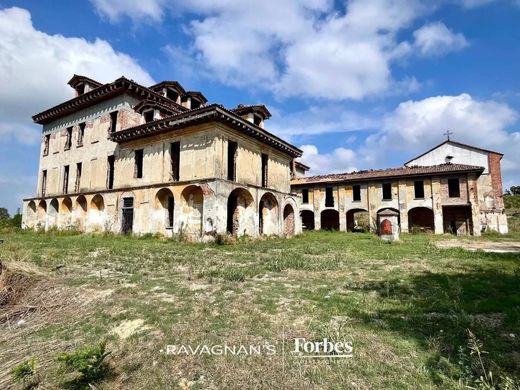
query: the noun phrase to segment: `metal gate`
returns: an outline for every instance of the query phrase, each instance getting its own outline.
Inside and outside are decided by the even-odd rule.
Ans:
[[[133,207],[133,203],[134,199],[132,198],[123,198],[122,213],[122,233],[124,234],[128,234],[132,232],[133,226],[133,216],[134,212]]]

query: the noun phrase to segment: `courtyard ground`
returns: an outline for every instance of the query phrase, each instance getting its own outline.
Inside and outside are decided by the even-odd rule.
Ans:
[[[36,359],[36,388],[57,388],[66,379],[55,357],[60,353],[107,340],[109,372],[96,386],[101,389],[443,389],[484,386],[481,382],[493,382],[497,388],[517,389],[520,367],[520,253],[493,253],[439,245],[451,236],[403,235],[400,243],[387,243],[368,233],[310,232],[290,240],[240,241],[234,245],[193,244],[157,238],[5,231],[1,234],[0,257],[4,269],[0,277],[0,308],[0,388],[20,388],[9,371],[26,359]],[[176,356],[164,354],[166,344],[257,345],[267,342],[277,346],[277,354],[252,356]],[[288,352],[295,337],[352,341],[353,358],[303,359]],[[505,237],[493,235],[472,239],[466,238],[464,242],[490,242],[511,243],[520,241],[518,232]],[[477,350],[486,350],[479,361]]]

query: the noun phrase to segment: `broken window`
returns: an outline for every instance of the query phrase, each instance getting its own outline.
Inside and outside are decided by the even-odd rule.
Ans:
[[[78,138],[77,142],[77,146],[82,146],[83,144],[84,137],[86,124],[85,122],[79,124]]]
[[[170,156],[171,176],[171,180],[174,181],[179,181],[180,179],[180,142],[174,142],[170,144]]]
[[[142,178],[143,176],[143,154],[144,150],[143,149],[139,149],[134,151],[135,156],[134,177],[137,178]]]
[[[80,192],[81,179],[82,171],[82,163],[80,162],[76,164],[76,174],[75,191],[76,193]]]
[[[230,180],[235,181],[236,179],[236,163],[237,151],[238,147],[236,142],[228,141],[228,162],[227,166],[228,168],[228,172],[227,179]]]
[[[267,187],[268,185],[268,156],[267,154],[263,154],[261,155],[262,171],[261,186],[263,187]]]
[[[69,173],[69,165],[67,165],[64,167],[63,186],[63,194],[67,194],[68,192]]]
[[[307,189],[302,189],[302,203],[307,204],[309,203],[309,190]]]
[[[456,198],[460,197],[460,188],[459,179],[457,178],[451,178],[453,179],[448,179],[448,187],[449,197],[452,198]]]
[[[168,88],[166,91],[166,97],[176,102],[177,102],[179,95],[178,93],[173,90]]]
[[[114,179],[114,169],[115,157],[114,155],[110,155],[107,159],[107,189],[113,189]]]
[[[382,186],[382,192],[383,192],[382,196],[383,200],[391,200],[392,198],[392,187],[391,183],[383,183]]]
[[[71,148],[72,142],[72,133],[73,129],[72,127],[68,127],[66,130],[66,140],[64,150],[68,150]]]
[[[171,228],[173,227],[174,217],[174,197],[170,195],[169,197],[168,195],[168,211],[167,228]]]
[[[45,135],[44,140],[43,155],[45,156],[49,154],[50,146],[50,134],[46,134],[48,135]]]
[[[115,112],[110,113],[110,133],[112,133],[116,132],[117,127],[118,111],[113,111]]]
[[[146,111],[144,114],[145,123],[148,123],[153,121],[154,119],[154,110],[148,110],[150,111]]]
[[[360,185],[354,185],[353,188],[353,201],[361,201],[361,189]]]
[[[326,190],[325,203],[325,207],[334,207],[334,203],[333,188],[331,187],[327,187]]]
[[[415,198],[418,199],[423,199],[424,197],[424,181],[420,180],[416,181],[414,181],[414,190]]]
[[[42,173],[42,186],[41,190],[42,196],[45,196],[46,192],[47,176],[47,170],[43,170]]]

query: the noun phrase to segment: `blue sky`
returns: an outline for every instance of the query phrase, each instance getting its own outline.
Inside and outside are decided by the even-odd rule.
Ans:
[[[72,89],[65,84],[74,73],[83,74],[105,83],[124,75],[146,85],[166,79],[179,81],[188,89],[202,91],[210,101],[231,107],[241,103],[265,103],[274,115],[265,126],[304,150],[304,160],[318,173],[396,166],[441,141],[446,130],[452,130],[454,139],[505,153],[503,171],[506,187],[520,184],[520,0],[448,0],[432,2],[413,0],[286,0],[282,2],[271,0],[196,0],[185,2],[168,0],[14,1],[0,1],[0,205],[14,212],[24,197],[35,194],[41,128],[31,123],[31,115],[72,97]]]

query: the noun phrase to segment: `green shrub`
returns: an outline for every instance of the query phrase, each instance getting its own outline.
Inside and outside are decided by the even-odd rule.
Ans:
[[[92,387],[91,385],[102,380],[108,372],[108,366],[105,359],[110,353],[106,351],[106,341],[96,345],[82,347],[70,353],[61,353],[56,360],[64,364],[64,372],[78,374],[72,381],[64,383],[65,387],[69,388],[88,389]]]
[[[36,371],[36,361],[33,357],[32,359],[26,360],[14,367],[11,371],[11,373],[15,380],[16,381],[24,384],[24,388],[29,386],[26,386],[34,382]]]

